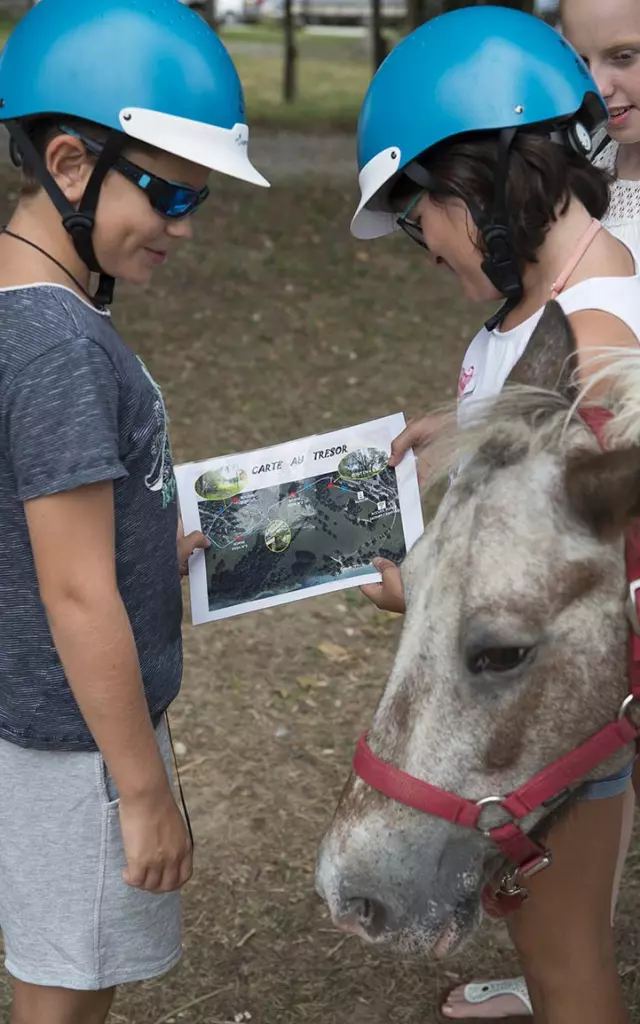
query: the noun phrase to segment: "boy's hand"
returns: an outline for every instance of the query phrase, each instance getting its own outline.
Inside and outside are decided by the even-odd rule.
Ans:
[[[373,602],[379,609],[402,614],[406,610],[403,585],[400,570],[392,561],[384,558],[374,558],[373,564],[383,577],[382,582],[362,585],[360,588],[363,594]]]
[[[127,866],[122,871],[123,880],[129,885],[151,892],[159,893],[177,890],[189,880],[192,874],[192,849],[187,829],[168,784],[162,791],[141,796],[120,798],[119,813]]]
[[[206,549],[211,546],[211,542],[201,531],[194,531],[185,537],[181,519],[180,519],[177,541],[178,559],[180,574],[182,577],[188,575],[188,561],[193,552],[197,549]]]

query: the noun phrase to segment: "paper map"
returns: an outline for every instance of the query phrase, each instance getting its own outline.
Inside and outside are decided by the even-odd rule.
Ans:
[[[387,467],[391,441],[405,427],[404,417],[400,414],[323,435],[318,435],[269,448],[175,467],[185,531],[202,530],[212,543],[207,552],[196,551],[189,566],[193,623],[202,623],[380,579],[370,560],[378,554],[400,564],[423,528],[414,457],[409,453],[397,469]]]

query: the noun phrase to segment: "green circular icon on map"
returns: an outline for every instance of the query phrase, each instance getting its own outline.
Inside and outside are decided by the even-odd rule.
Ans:
[[[292,538],[291,528],[287,522],[278,518],[268,523],[264,535],[265,543],[269,550],[275,553],[283,553],[290,545]]]
[[[197,494],[205,500],[222,501],[232,498],[244,490],[248,482],[248,477],[246,472],[233,465],[226,465],[214,470],[207,471],[198,478],[194,486]]]
[[[378,475],[386,469],[389,456],[385,451],[374,447],[362,447],[354,450],[343,457],[338,466],[338,472],[343,479],[356,481],[370,478]]]

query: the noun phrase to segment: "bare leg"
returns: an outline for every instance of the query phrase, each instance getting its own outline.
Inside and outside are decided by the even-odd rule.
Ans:
[[[623,797],[623,805],[621,830],[619,848],[614,877],[611,912],[611,921],[613,926],[615,920],[616,908],[625,865],[633,832],[636,804],[635,782],[629,783]]]
[[[640,802],[640,758],[638,758],[635,763],[632,776],[634,789],[635,791],[637,801]]]
[[[471,1005],[465,995],[466,986],[459,986],[450,993],[443,1007],[442,1014],[451,1019],[498,1019],[514,1016],[531,1016],[520,998],[512,994],[501,994],[488,998],[484,1002]],[[620,841],[614,877],[611,910],[611,920],[613,924],[622,876],[632,834],[636,799],[633,786],[629,782],[624,797]],[[635,787],[640,791],[640,769]]]
[[[628,1024],[615,960],[611,922],[611,903],[622,828],[624,796],[580,803],[552,831],[547,842],[554,855],[554,866],[530,880],[530,897],[509,922],[510,933],[522,962],[537,1024]]]
[[[14,979],[11,1024],[104,1024],[114,996],[114,989],[88,992],[66,989],[31,985]]]

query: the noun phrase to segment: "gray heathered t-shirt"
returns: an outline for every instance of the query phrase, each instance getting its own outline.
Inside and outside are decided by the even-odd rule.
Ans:
[[[119,337],[108,314],[95,310],[69,289],[50,284],[0,290],[0,737],[23,746],[67,750],[95,750],[95,744],[73,696],[56,651],[40,597],[23,505],[27,500],[106,480],[114,480],[117,583],[134,632],[149,709],[155,722],[179,691],[182,670],[181,627],[182,605],[176,545],[177,523],[176,491],[162,395],[144,366]]]

